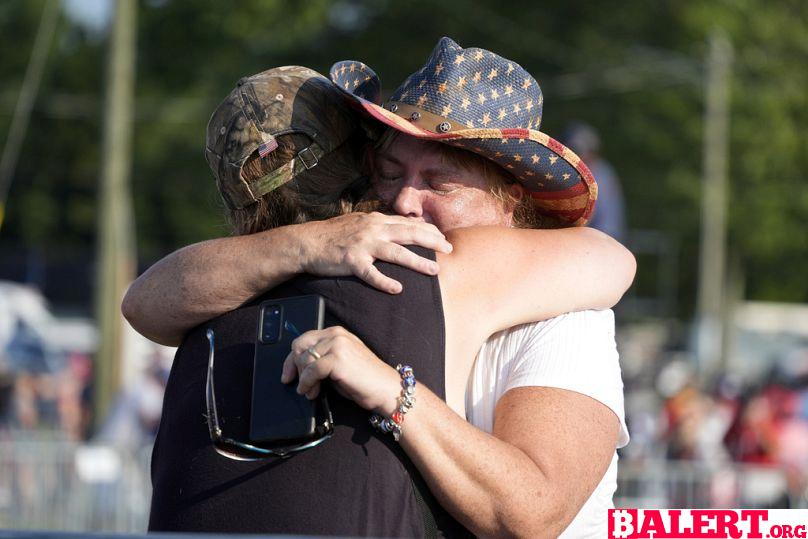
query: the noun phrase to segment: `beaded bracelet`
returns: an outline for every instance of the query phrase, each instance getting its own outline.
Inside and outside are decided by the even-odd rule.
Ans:
[[[385,433],[392,433],[394,439],[397,443],[400,439],[404,415],[415,405],[415,391],[416,381],[414,375],[413,370],[410,366],[398,364],[396,368],[402,379],[402,391],[397,401],[399,406],[390,418],[384,418],[378,414],[372,414],[370,418],[370,422],[373,427],[378,430]]]

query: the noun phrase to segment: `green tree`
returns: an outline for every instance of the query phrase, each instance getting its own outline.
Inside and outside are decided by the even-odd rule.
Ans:
[[[695,294],[702,167],[703,106],[702,67],[708,33],[722,27],[735,47],[731,120],[730,207],[730,248],[746,272],[748,298],[808,302],[808,239],[803,229],[808,219],[808,194],[802,191],[808,158],[808,91],[808,22],[801,2],[750,0],[587,2],[542,3],[519,0],[507,3],[487,1],[402,2],[355,0],[296,2],[249,0],[235,4],[211,1],[145,0],[140,4],[135,151],[133,182],[139,255],[147,263],[183,244],[226,233],[220,214],[220,204],[202,153],[207,116],[241,76],[279,65],[304,64],[325,73],[332,62],[342,59],[360,59],[375,68],[387,93],[419,66],[441,35],[450,35],[463,46],[482,46],[519,62],[537,77],[546,94],[543,130],[558,137],[570,120],[586,120],[600,131],[605,155],[622,178],[631,228],[661,230],[680,244],[679,284],[683,316],[689,316]],[[0,235],[0,246],[90,250],[94,242],[106,38],[64,19],[60,25],[10,196],[7,221]],[[0,4],[0,70],[4,83],[0,96],[0,138],[3,142],[43,2],[12,0]],[[640,267],[639,284],[654,277]]]

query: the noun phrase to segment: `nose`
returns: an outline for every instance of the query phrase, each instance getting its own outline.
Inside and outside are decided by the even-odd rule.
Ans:
[[[396,214],[406,217],[423,218],[423,205],[421,197],[421,191],[410,185],[404,185],[398,192],[393,201],[392,207]]]

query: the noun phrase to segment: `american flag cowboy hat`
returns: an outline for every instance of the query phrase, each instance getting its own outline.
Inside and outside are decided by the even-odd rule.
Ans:
[[[359,61],[339,61],[330,68],[331,79],[353,102],[371,116],[389,126],[414,137],[442,142],[479,154],[497,163],[525,187],[541,213],[555,218],[565,225],[584,226],[592,214],[597,196],[597,185],[591,171],[573,151],[539,130],[542,114],[543,96],[537,81],[518,64],[489,51],[477,48],[463,48],[448,37],[443,37],[437,44],[424,66],[406,79],[382,106],[379,79],[373,70]]]

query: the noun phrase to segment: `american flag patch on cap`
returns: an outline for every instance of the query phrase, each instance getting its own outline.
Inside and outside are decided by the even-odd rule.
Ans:
[[[264,158],[273,151],[278,148],[278,144],[276,139],[272,138],[271,140],[262,144],[258,148],[259,157]]]

